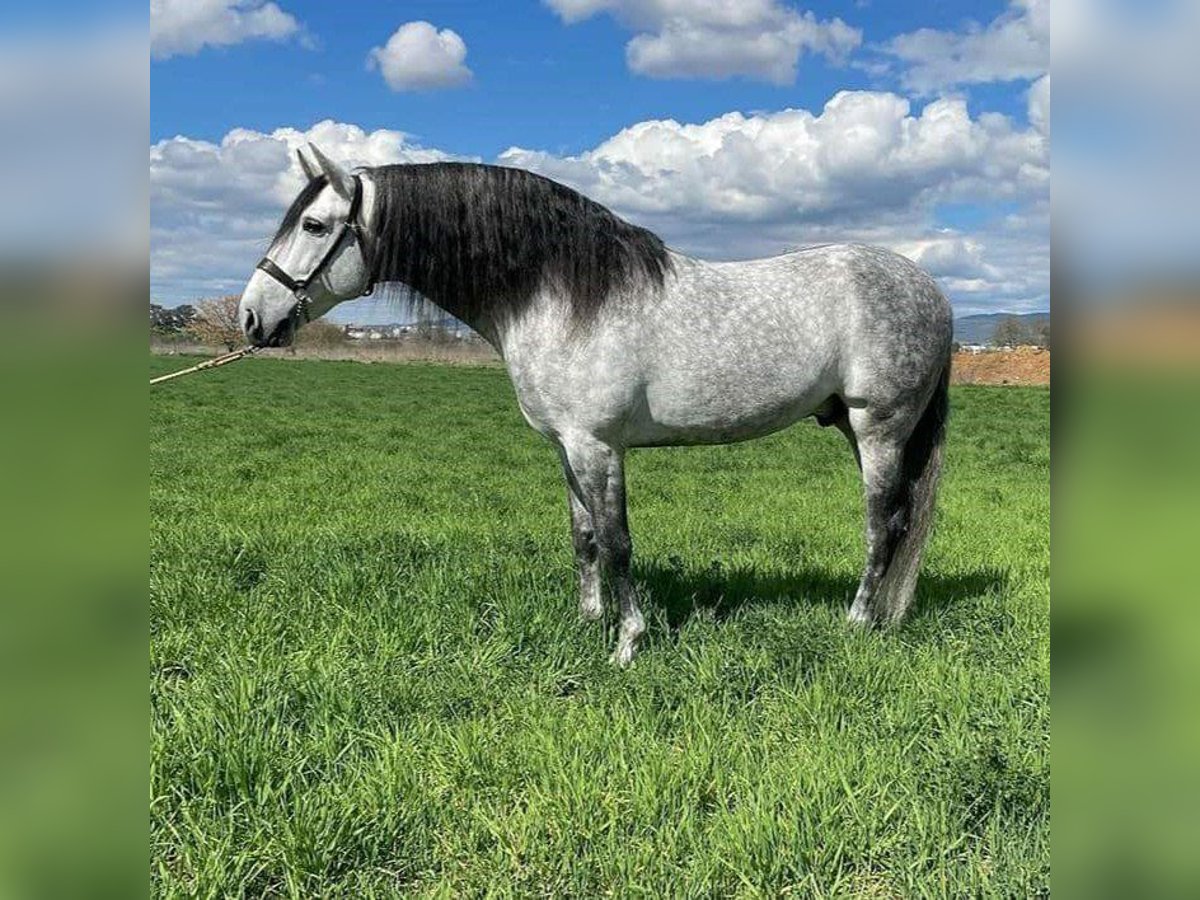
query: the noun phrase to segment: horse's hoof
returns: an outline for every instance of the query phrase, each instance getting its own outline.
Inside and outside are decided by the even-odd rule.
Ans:
[[[635,613],[633,617],[629,618],[622,622],[615,650],[610,657],[610,662],[621,669],[629,666],[637,652],[639,640],[646,630],[644,621],[640,613]]]
[[[581,603],[579,607],[579,617],[587,622],[600,620],[603,616],[603,606],[600,604],[595,604]]]
[[[609,658],[609,662],[616,667],[623,669],[627,668],[631,665],[636,654],[636,648],[634,642],[630,641],[621,640]]]

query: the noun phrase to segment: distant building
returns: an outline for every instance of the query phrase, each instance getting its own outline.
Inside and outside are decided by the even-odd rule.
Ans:
[[[341,327],[347,340],[355,341],[402,340],[411,337],[422,336],[435,336],[459,341],[476,339],[476,335],[469,327],[453,317],[445,317],[441,319],[416,323],[395,323],[376,325],[345,324]]]

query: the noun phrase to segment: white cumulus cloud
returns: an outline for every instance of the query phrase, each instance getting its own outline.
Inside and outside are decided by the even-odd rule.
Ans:
[[[412,91],[459,87],[471,82],[473,75],[464,62],[467,54],[466,44],[457,33],[449,29],[439,30],[429,22],[413,21],[403,25],[392,35],[384,46],[373,48],[368,55],[368,66],[379,70],[388,86],[394,91]]]
[[[978,239],[949,232],[915,240],[901,240],[892,242],[892,249],[906,256],[935,276],[967,280],[993,281],[1002,276],[1001,270],[986,260],[986,246]]]
[[[150,45],[152,58],[162,60],[178,55],[193,55],[206,46],[228,46],[254,39],[282,40],[297,35],[301,30],[300,23],[276,4],[259,0],[150,0]]]
[[[503,163],[534,169],[570,182],[605,203],[644,215],[677,220],[855,224],[924,209],[934,202],[986,198],[1017,198],[1043,192],[1049,176],[1047,150],[1039,134],[1017,130],[1006,117],[987,113],[972,120],[962,99],[938,99],[914,114],[907,99],[888,92],[839,92],[817,116],[803,108],[748,115],[736,112],[699,124],[681,124],[672,120],[645,121],[625,129],[595,148],[574,157],[512,147],[500,156]]]
[[[568,25],[605,12],[636,34],[626,45],[627,64],[632,71],[652,77],[723,79],[740,75],[781,85],[795,82],[798,63],[803,53],[817,53],[837,63],[862,43],[862,32],[837,19],[819,20],[810,12],[800,13],[775,0],[566,0],[544,0]]]
[[[1050,0],[1012,0],[1008,9],[984,27],[973,22],[961,31],[923,29],[899,35],[886,42],[881,49],[901,66],[901,82],[907,88],[925,95],[963,84],[1035,79],[1050,69]]]

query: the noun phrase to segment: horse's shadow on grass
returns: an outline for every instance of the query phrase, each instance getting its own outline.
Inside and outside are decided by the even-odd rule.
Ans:
[[[722,621],[747,607],[778,605],[819,605],[842,611],[848,610],[859,578],[812,568],[799,568],[790,572],[762,571],[754,567],[730,567],[716,562],[706,569],[690,569],[672,558],[666,561],[646,560],[635,565],[635,578],[648,593],[651,607],[662,612],[671,631],[677,630],[694,615],[702,611],[717,621]],[[923,574],[919,580],[915,600],[905,621],[919,620],[983,594],[1004,589],[1008,582],[1008,573],[998,568],[984,568],[975,571],[945,575],[933,573]]]

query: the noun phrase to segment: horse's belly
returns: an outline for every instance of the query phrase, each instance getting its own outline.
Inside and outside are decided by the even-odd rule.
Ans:
[[[627,441],[632,447],[680,444],[728,443],[755,438],[780,430],[813,413],[834,391],[822,378],[789,378],[783,373],[764,373],[761,378],[746,377],[748,373],[742,371],[741,377],[728,379],[701,378],[691,382],[671,380],[647,385],[643,402],[628,423]]]

